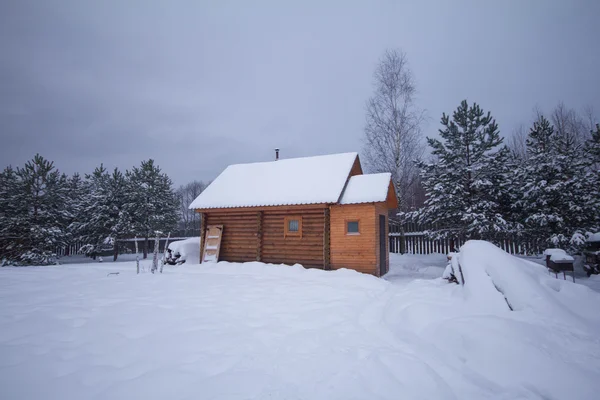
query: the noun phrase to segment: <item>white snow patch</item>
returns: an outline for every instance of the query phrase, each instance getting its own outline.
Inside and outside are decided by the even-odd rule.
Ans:
[[[588,233],[587,237],[587,241],[590,242],[600,242],[600,232],[595,232],[597,233]]]
[[[404,283],[409,282],[415,279],[433,279],[441,277],[447,263],[447,259],[446,255],[438,254],[421,255],[411,254],[398,254],[390,253],[390,270],[384,277],[385,280],[398,283],[402,281]]]
[[[477,269],[490,271],[496,282],[505,278],[510,297],[524,296],[520,290],[534,290],[516,311],[479,303],[488,299],[463,295],[470,282],[468,276],[464,287],[439,279],[447,260],[442,256],[392,256],[388,281],[348,270],[328,271],[253,263],[216,263],[166,268],[163,274],[135,274],[135,263],[85,264],[64,266],[0,269],[0,398],[30,400],[45,398],[66,400],[93,399],[316,399],[593,399],[600,391],[600,323],[597,313],[600,295],[574,283],[552,279],[553,286],[541,279],[545,268],[524,262],[519,264],[491,249],[467,243],[460,254],[468,272]],[[551,300],[541,314],[534,298],[540,294]],[[511,290],[513,276],[523,275],[525,282]],[[150,260],[143,260],[149,270]]]

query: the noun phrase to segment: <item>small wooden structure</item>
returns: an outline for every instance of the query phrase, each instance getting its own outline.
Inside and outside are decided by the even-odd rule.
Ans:
[[[570,256],[562,249],[547,249],[543,252],[546,258],[546,265],[549,270],[555,273],[555,277],[557,278],[559,272],[563,272],[563,279],[566,280],[566,273],[567,271],[571,272],[572,276],[573,282],[575,282],[574,270],[574,259]]]
[[[364,175],[357,152],[323,156],[279,160],[271,162],[232,165],[227,168],[191,203],[190,208],[202,214],[201,236],[204,237],[208,226],[223,226],[219,260],[235,262],[259,261],[280,264],[300,264],[309,268],[333,269],[348,268],[382,277],[389,270],[388,211],[397,208],[398,202],[390,173]]]

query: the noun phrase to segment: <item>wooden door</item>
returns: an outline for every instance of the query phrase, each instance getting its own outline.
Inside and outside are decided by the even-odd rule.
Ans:
[[[383,276],[387,271],[387,252],[386,221],[386,217],[383,215],[379,215],[379,231],[380,235],[379,242],[379,250],[380,254],[379,261],[380,259],[379,272],[379,276]]]
[[[222,237],[223,229],[223,225],[212,225],[207,227],[205,237],[204,252],[202,258],[202,262],[218,262]]]

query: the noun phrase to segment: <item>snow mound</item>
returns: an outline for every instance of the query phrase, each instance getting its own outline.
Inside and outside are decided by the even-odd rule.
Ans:
[[[597,302],[597,294],[584,286],[550,276],[543,266],[512,256],[489,242],[472,240],[462,246],[456,260],[460,265],[464,278],[465,297],[473,304],[495,312],[509,309],[515,311],[522,311],[546,318],[559,320],[576,327],[581,324],[583,315],[577,315],[587,309],[581,305]]]
[[[173,253],[174,256],[178,253],[181,255],[180,260],[186,262],[186,264],[199,264],[200,256],[200,237],[193,237],[186,239],[169,243],[168,247]]]

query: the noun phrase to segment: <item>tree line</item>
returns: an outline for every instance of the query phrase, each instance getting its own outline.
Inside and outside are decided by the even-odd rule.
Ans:
[[[584,136],[571,129],[560,129],[542,114],[534,121],[525,140],[524,152],[518,152],[504,144],[496,123],[489,112],[485,112],[474,102],[471,106],[464,100],[451,117],[444,114],[441,120],[440,139],[427,138],[433,159],[418,164],[426,198],[424,206],[416,211],[403,214],[406,218],[434,226],[428,233],[432,238],[457,237],[488,240],[494,242],[506,239],[520,240],[538,248],[553,247],[576,250],[584,244],[587,234],[600,230],[600,125],[597,125]]]
[[[426,138],[426,147],[421,134],[423,111],[417,107],[415,99],[415,84],[404,53],[394,50],[385,52],[375,72],[375,95],[368,101],[364,152],[369,169],[378,172],[391,172],[400,198],[399,216],[404,220],[434,227],[425,232],[432,239],[457,237],[488,240],[494,242],[506,239],[518,240],[540,248],[551,246],[574,250],[582,246],[588,233],[600,231],[600,128],[589,109],[584,117],[560,103],[548,117],[538,110],[529,129],[522,127],[506,143],[494,118],[475,103],[462,102],[451,115],[442,114],[439,138]]]
[[[38,154],[22,167],[7,167],[0,174],[0,262],[4,265],[39,265],[55,263],[56,249],[78,242],[83,243],[80,252],[92,256],[112,247],[113,259],[117,259],[119,252],[119,240],[136,236],[144,239],[142,248],[144,258],[148,256],[150,238],[158,231],[168,233],[180,227],[185,232],[194,232],[199,229],[199,219],[186,207],[191,202],[190,198],[203,190],[206,185],[196,181],[175,190],[171,180],[152,159],[142,161],[140,165],[123,172],[116,168],[110,172],[102,165],[83,177],[77,173],[70,176],[60,172],[53,163]]]

